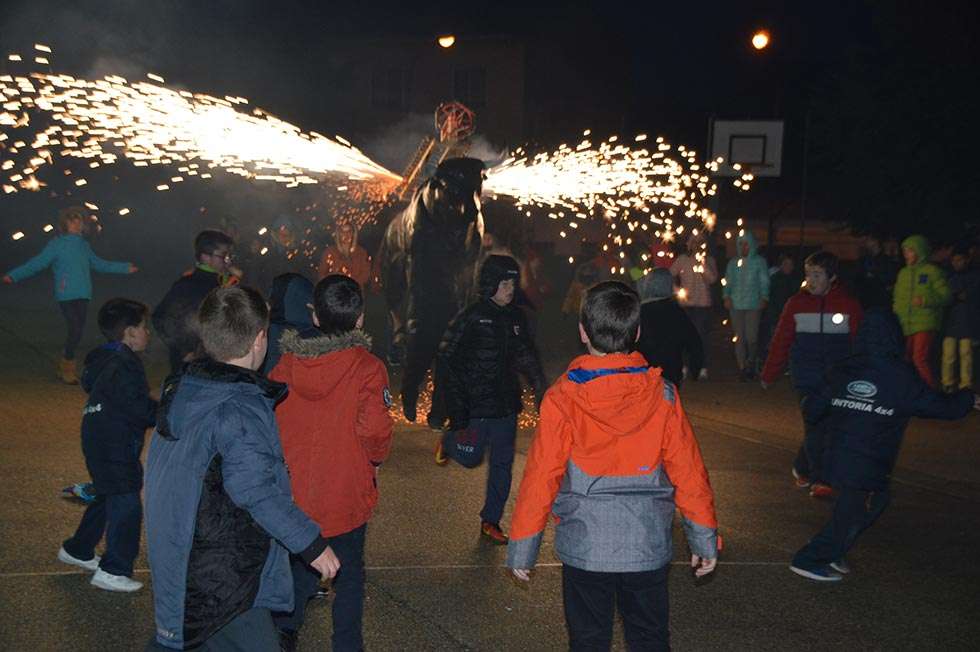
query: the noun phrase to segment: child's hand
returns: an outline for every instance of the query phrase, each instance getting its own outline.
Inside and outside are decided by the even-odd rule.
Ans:
[[[530,581],[530,569],[516,569],[511,569],[513,577],[521,581],[526,582]]]
[[[340,568],[340,562],[331,547],[328,546],[311,564],[314,569],[320,573],[321,577],[325,579],[332,578],[336,575]]]
[[[691,566],[695,571],[695,577],[702,577],[709,574],[715,570],[717,563],[717,558],[708,559],[692,554],[691,562]]]

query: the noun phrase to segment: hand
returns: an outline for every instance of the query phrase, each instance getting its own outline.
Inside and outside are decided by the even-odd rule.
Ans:
[[[340,566],[340,562],[331,548],[329,546],[312,562],[311,566],[318,571],[323,579],[333,578],[339,570]]]
[[[11,276],[7,275],[4,275],[2,279],[4,284],[13,285],[14,281]]]
[[[692,554],[691,562],[691,566],[695,571],[695,577],[701,577],[706,576],[715,570],[717,563],[717,558],[708,559]]]
[[[730,311],[732,308],[732,303],[731,299],[726,297],[727,298],[724,298],[723,302],[725,309]]]
[[[530,569],[519,569],[515,568],[510,570],[514,578],[521,581],[526,582],[530,581]]]
[[[922,307],[924,304],[924,297],[920,296],[917,296],[913,297],[911,302],[913,307]]]
[[[130,264],[128,270],[128,274],[133,274],[139,271],[139,268],[133,264]]]

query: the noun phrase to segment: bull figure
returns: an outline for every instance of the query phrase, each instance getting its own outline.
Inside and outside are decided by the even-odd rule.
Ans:
[[[419,389],[432,362],[448,323],[464,307],[475,289],[476,272],[484,226],[480,198],[484,176],[484,162],[471,158],[451,158],[440,163],[433,177],[426,180],[415,193],[408,207],[387,226],[379,255],[386,301],[393,328],[393,351],[405,347],[404,369],[401,394],[404,413],[410,421],[415,421]]]

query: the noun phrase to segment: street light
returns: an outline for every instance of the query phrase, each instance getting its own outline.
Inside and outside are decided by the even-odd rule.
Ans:
[[[770,33],[766,30],[759,30],[753,34],[751,41],[753,47],[757,50],[763,50],[770,44]]]
[[[440,46],[445,49],[452,47],[455,43],[456,39],[454,35],[444,35],[439,37],[438,37],[437,41]]]

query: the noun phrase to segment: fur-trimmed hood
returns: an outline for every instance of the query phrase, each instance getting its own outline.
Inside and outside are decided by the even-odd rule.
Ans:
[[[282,356],[274,371],[276,379],[287,384],[290,390],[312,399],[329,394],[338,383],[346,382],[356,374],[358,369],[370,355],[371,339],[363,330],[357,329],[339,335],[326,335],[304,338],[294,330],[285,331],[280,340]]]

